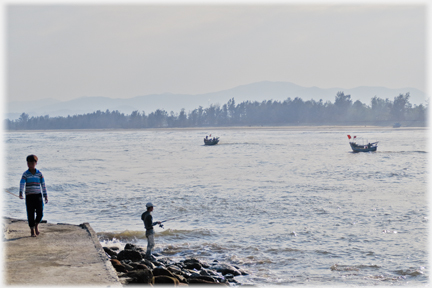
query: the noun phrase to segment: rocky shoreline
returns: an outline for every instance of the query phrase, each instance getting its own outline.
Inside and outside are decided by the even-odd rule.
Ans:
[[[104,250],[114,268],[117,272],[119,278],[122,285],[145,284],[185,285],[194,284],[217,284],[227,286],[242,285],[234,277],[244,275],[249,275],[246,271],[236,266],[225,263],[220,263],[217,259],[210,263],[194,258],[189,258],[178,261],[174,261],[167,257],[163,257],[157,254],[152,260],[145,259],[145,249],[130,243],[125,245],[124,250],[120,250],[118,247],[103,247]]]

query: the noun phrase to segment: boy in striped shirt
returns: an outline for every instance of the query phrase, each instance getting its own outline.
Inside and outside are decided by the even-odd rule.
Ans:
[[[24,199],[23,194],[25,188],[25,197],[28,223],[31,230],[31,236],[35,237],[40,234],[38,229],[38,225],[41,221],[43,216],[43,208],[42,195],[45,199],[45,203],[48,203],[48,198],[44,178],[41,172],[35,168],[37,163],[38,159],[36,155],[28,155],[27,158],[27,165],[29,169],[23,173],[20,183],[19,199]],[[36,218],[34,217],[36,212]]]

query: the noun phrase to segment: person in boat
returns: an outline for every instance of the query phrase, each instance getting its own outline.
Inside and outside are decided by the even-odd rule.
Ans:
[[[23,173],[20,183],[19,196],[20,199],[24,199],[23,194],[25,190],[25,199],[28,223],[31,231],[31,237],[35,237],[40,234],[38,226],[42,219],[43,215],[43,205],[42,196],[45,200],[45,204],[48,203],[48,199],[46,187],[44,178],[41,172],[36,169],[38,158],[36,155],[30,155],[26,157],[27,165],[29,169]]]
[[[147,211],[142,214],[141,218],[144,223],[144,226],[146,230],[146,236],[148,244],[147,246],[147,250],[145,256],[146,259],[151,260],[155,260],[155,257],[151,254],[153,249],[155,245],[154,236],[155,233],[153,227],[158,224],[162,224],[161,223],[160,221],[156,222],[153,222],[153,219],[151,213],[153,211],[154,207],[152,203],[148,202],[146,205]]]

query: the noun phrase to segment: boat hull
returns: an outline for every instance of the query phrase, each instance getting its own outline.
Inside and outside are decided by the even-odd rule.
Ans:
[[[204,139],[204,144],[207,145],[214,145],[218,144],[219,140],[219,138],[215,138],[217,139],[208,140]]]
[[[350,142],[350,145],[354,153],[355,152],[375,152],[377,149],[377,142],[373,143],[369,143],[366,145],[359,145],[353,142]]]

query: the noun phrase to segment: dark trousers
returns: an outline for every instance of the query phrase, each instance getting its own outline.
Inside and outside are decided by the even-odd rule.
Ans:
[[[31,228],[35,227],[35,224],[39,224],[41,222],[43,215],[43,207],[42,194],[29,194],[31,195],[26,195],[26,206],[28,223]],[[36,212],[36,216],[35,218],[35,214]]]

